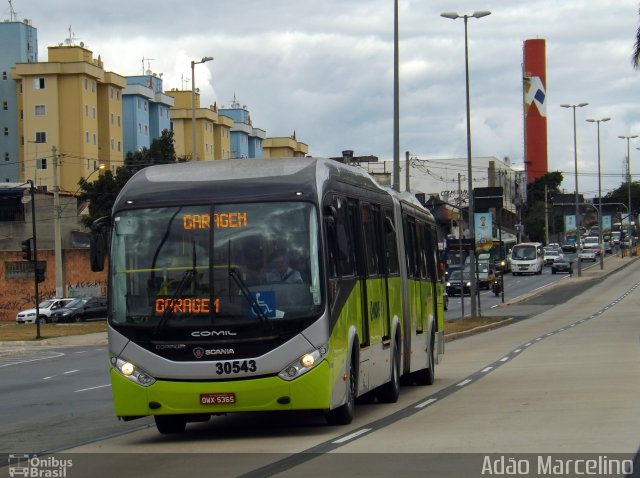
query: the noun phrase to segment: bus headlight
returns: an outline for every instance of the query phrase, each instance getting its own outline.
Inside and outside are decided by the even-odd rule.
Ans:
[[[326,344],[314,350],[303,355],[293,362],[288,365],[279,373],[279,377],[285,380],[290,381],[298,377],[307,372],[319,364],[328,352],[328,345]]]
[[[143,370],[131,363],[117,357],[112,357],[111,360],[112,367],[123,376],[133,382],[146,387],[155,383],[155,379]]]

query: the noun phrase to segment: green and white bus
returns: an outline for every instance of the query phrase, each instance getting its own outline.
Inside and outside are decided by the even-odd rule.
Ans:
[[[443,283],[437,264],[437,233],[433,216],[409,193],[398,194],[380,187],[365,171],[329,159],[289,158],[278,159],[195,162],[149,167],[137,173],[118,194],[110,217],[95,221],[92,242],[92,270],[102,270],[108,248],[108,327],[111,381],[116,415],[125,421],[152,415],[161,434],[183,432],[187,422],[208,420],[211,415],[235,412],[293,410],[322,410],[330,424],[349,424],[353,418],[355,399],[368,393],[384,403],[397,401],[401,382],[428,385],[434,382],[434,368],[444,352],[444,324]]]

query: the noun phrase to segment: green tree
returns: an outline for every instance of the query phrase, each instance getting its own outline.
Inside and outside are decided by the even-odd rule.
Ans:
[[[128,152],[125,157],[123,166],[116,169],[115,174],[111,171],[107,171],[93,182],[87,182],[83,179],[79,180],[80,191],[78,198],[89,203],[89,215],[83,219],[83,223],[88,226],[97,218],[109,215],[118,194],[132,176],[139,171],[149,166],[161,164],[169,164],[177,161],[184,161],[184,158],[176,158],[173,136],[173,132],[165,129],[159,138],[153,140],[149,148],[144,148],[140,151]]]
[[[545,199],[544,195],[546,186],[548,199],[555,195],[560,193],[560,185],[564,179],[561,172],[550,172],[538,178],[527,186],[527,208],[523,222],[525,227],[525,231],[531,241],[544,242],[545,236]],[[549,203],[548,205],[549,217],[549,221],[555,220]]]
[[[621,184],[618,188],[606,194],[603,198],[603,203],[621,203],[628,207],[629,199],[629,183],[626,182]],[[640,182],[631,182],[630,186],[631,194],[631,210],[632,214],[637,214],[640,209]],[[626,216],[626,209],[622,206],[617,206],[621,212],[622,216]]]

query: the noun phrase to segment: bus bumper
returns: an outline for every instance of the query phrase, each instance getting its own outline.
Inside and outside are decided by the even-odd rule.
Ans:
[[[318,366],[293,381],[285,381],[278,376],[243,380],[207,382],[201,381],[195,382],[158,380],[147,388],[127,379],[111,367],[110,373],[116,417],[133,417],[151,415],[180,414],[209,414],[254,411],[329,409],[331,393],[330,367],[324,360]],[[233,394],[234,403],[227,403],[202,405],[200,395],[211,396],[211,394],[223,394],[226,398]]]

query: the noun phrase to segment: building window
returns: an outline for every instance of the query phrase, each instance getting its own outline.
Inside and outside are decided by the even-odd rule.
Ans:
[[[2,73],[2,78],[3,80],[7,80],[7,73],[8,72],[4,71]]]
[[[122,142],[118,141],[117,145],[117,149],[120,153],[121,149],[121,143]]]
[[[139,133],[142,133],[142,125],[143,124],[139,123]]]
[[[93,143],[94,145],[97,144],[97,136],[94,132],[93,137]]]
[[[89,169],[90,167],[90,159],[89,161],[87,158],[86,163],[85,169]]]
[[[39,78],[34,78],[34,89],[38,90],[39,89],[45,89],[45,78],[41,77],[37,77]]]
[[[40,158],[42,159],[37,159],[36,168],[40,170],[46,170],[47,168],[47,158]]]
[[[148,135],[148,125],[145,124],[144,128],[144,132],[145,136]]]
[[[120,99],[120,91],[118,91],[120,90],[116,91],[116,98],[118,102]]]
[[[47,143],[46,132],[36,132],[35,135],[35,142],[38,143]]]
[[[115,114],[111,113],[110,118],[111,125],[115,124],[114,123],[114,115]]]
[[[6,161],[10,161],[10,156],[8,152],[5,152],[4,159]]]
[[[113,92],[113,87],[110,87],[109,90],[109,94],[111,99],[112,99],[114,95],[113,96],[114,90]]]
[[[93,169],[94,171],[98,170],[98,161],[96,160],[94,160]]]
[[[96,119],[96,108],[94,107],[92,107],[92,118],[95,119]]]
[[[89,141],[89,133],[87,130],[85,133],[85,143],[87,143],[88,145]]]
[[[3,110],[8,110],[8,103],[7,101],[3,101]]]
[[[117,126],[120,127],[121,125],[121,118],[119,115],[117,118]]]
[[[112,140],[111,138],[110,144],[111,142],[111,150],[114,150],[115,143],[113,138]]]
[[[88,117],[89,109],[88,110],[88,105],[84,105],[84,111],[85,117]]]
[[[46,114],[46,106],[44,105],[35,105],[35,116],[45,116]]]
[[[4,135],[7,136],[9,135],[9,129],[8,127],[4,127]]]
[[[92,80],[92,84],[91,82],[92,88],[92,92],[95,92],[96,84],[95,80]]]
[[[148,105],[146,101],[144,101],[144,111],[147,111],[148,109]]]
[[[86,78],[84,78],[84,89],[87,90],[88,90],[88,79]]]

